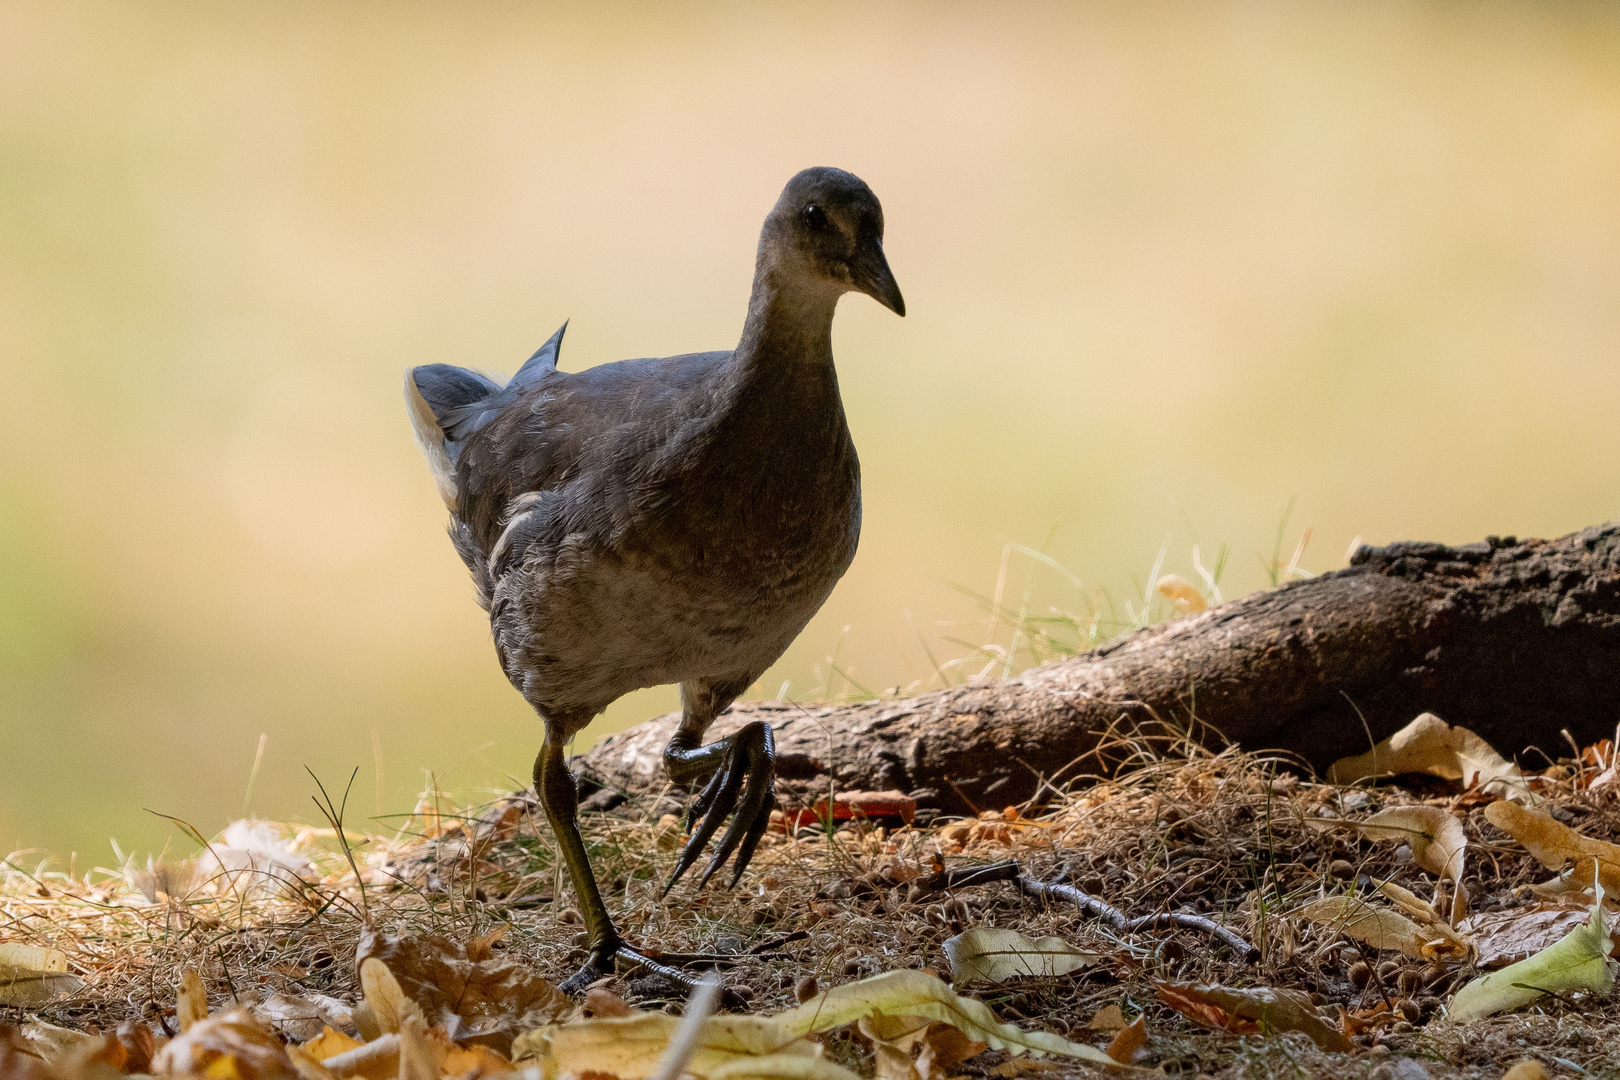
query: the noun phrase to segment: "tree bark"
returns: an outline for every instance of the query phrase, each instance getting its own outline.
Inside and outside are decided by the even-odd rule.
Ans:
[[[1506,755],[1526,755],[1530,768],[1569,751],[1565,731],[1581,746],[1614,733],[1620,718],[1620,525],[1620,520],[1554,540],[1495,538],[1459,547],[1413,541],[1359,549],[1348,568],[1258,592],[1199,614],[1134,632],[1082,655],[1042,665],[1010,679],[972,682],[911,697],[812,707],[770,702],[738,704],[715,723],[715,738],[757,718],[776,728],[778,771],[785,794],[861,789],[910,791],[921,804],[955,812],[1000,808],[1030,799],[1044,779],[1062,781],[1099,769],[1099,745],[1111,730],[1151,727],[1201,731],[1201,740],[1288,752],[1319,770],[1343,756],[1361,752],[1426,711],[1473,730]],[[662,753],[679,717],[673,713],[604,739],[583,757],[584,772],[613,786],[642,790],[663,783]]]

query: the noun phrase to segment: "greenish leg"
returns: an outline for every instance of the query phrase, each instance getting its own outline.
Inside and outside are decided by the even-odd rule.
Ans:
[[[561,985],[562,991],[573,994],[581,993],[595,980],[614,973],[616,961],[644,968],[690,991],[697,985],[690,976],[665,964],[658,963],[625,945],[613,923],[592,872],[578,822],[577,786],[565,763],[561,745],[548,738],[535,761],[534,774],[535,788],[567,867],[587,928],[589,957],[581,970]]]

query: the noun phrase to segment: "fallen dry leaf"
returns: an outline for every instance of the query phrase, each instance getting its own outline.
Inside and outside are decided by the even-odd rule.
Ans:
[[[323,1062],[330,1058],[356,1049],[364,1045],[362,1041],[327,1026],[319,1035],[302,1043],[299,1047],[316,1061]]]
[[[1530,906],[1472,915],[1457,927],[1474,942],[1478,950],[1477,965],[1483,969],[1494,969],[1525,959],[1557,942],[1571,931],[1589,920],[1591,906],[1584,904],[1558,903],[1541,903]]]
[[[638,1012],[629,1017],[581,1020],[551,1025],[522,1034],[514,1041],[513,1058],[521,1064],[537,1064],[548,1078],[567,1073],[600,1073],[626,1080],[642,1080],[653,1075],[681,1019],[661,1013]],[[722,1066],[740,1059],[795,1053],[814,1056],[820,1048],[778,1024],[775,1017],[717,1015],[705,1019],[698,1042],[685,1071],[707,1079]]]
[[[1328,782],[1345,786],[1363,779],[1379,778],[1408,773],[1420,773],[1463,782],[1464,786],[1513,799],[1536,801],[1518,767],[1500,756],[1487,742],[1466,728],[1450,726],[1432,713],[1425,713],[1363,755],[1340,759],[1328,768]]]
[[[1117,1004],[1111,1004],[1099,1010],[1086,1025],[1087,1030],[1098,1031],[1119,1031],[1130,1025],[1125,1018],[1121,1009]]]
[[[454,1032],[457,1042],[482,1044],[504,1054],[510,1052],[515,1035],[561,1021],[574,1012],[574,1002],[518,961],[493,956],[494,936],[460,944],[440,935],[390,936],[368,929],[363,932],[356,957],[362,969],[371,960],[384,964],[405,996],[418,1006],[429,1024],[442,1024]]]
[[[1112,1064],[1112,1060],[1093,1047],[1075,1043],[1049,1032],[1027,1032],[998,1021],[986,1004],[957,994],[939,978],[921,971],[899,969],[829,990],[771,1019],[796,1036],[830,1030],[876,1012],[924,1017],[950,1024],[972,1038],[1009,1053],[1053,1054]]]
[[[950,1068],[984,1051],[987,1044],[969,1038],[951,1025],[922,1018],[874,1013],[857,1021],[857,1029],[872,1045],[876,1076],[881,1080],[945,1080]]]
[[[1296,991],[1270,987],[1235,989],[1217,985],[1158,983],[1161,1000],[1199,1022],[1227,1030],[1238,1030],[1226,1023],[1208,1020],[1223,1016],[1249,1022],[1249,1031],[1266,1033],[1296,1031],[1303,1033],[1325,1051],[1351,1053],[1355,1047],[1342,1033],[1325,1022],[1315,1011],[1308,997]],[[1183,1004],[1198,1006],[1190,1011]]]
[[[379,1031],[386,1034],[397,1034],[407,1019],[422,1022],[424,1018],[420,1006],[405,994],[396,977],[386,963],[374,957],[369,957],[360,962],[360,979],[362,994]]]
[[[352,1012],[349,1006],[328,995],[290,995],[276,993],[248,1007],[257,1019],[288,1040],[301,1043],[319,1036],[324,1029],[334,1027],[339,1028],[352,1026]]]
[[[1470,945],[1441,922],[1423,927],[1396,910],[1374,907],[1357,897],[1339,895],[1314,902],[1298,910],[1299,917],[1331,928],[1375,948],[1397,950],[1415,959],[1430,960],[1462,960],[1470,954]]]
[[[1455,994],[1448,1007],[1448,1016],[1457,1021],[1477,1019],[1528,1005],[1549,993],[1583,989],[1599,995],[1608,995],[1615,978],[1608,958],[1614,946],[1607,927],[1601,889],[1596,902],[1591,906],[1588,921],[1575,928],[1556,943],[1533,956],[1471,981]]]
[[[66,955],[55,949],[16,943],[0,943],[0,1004],[22,1006],[37,1005],[74,992],[84,985],[78,977],[69,973]]]
[[[176,1023],[180,1032],[185,1033],[196,1023],[207,1018],[209,1014],[205,987],[199,973],[193,969],[187,969],[181,972],[177,989],[176,1012]]]
[[[1108,1056],[1120,1064],[1129,1065],[1134,1064],[1146,1051],[1147,1036],[1145,1022],[1145,1015],[1138,1015],[1135,1021],[1118,1032],[1105,1051]]]
[[[597,1018],[620,1018],[632,1015],[636,1011],[618,995],[605,987],[592,987],[587,993],[579,1009],[580,1018],[586,1019]]]
[[[824,1058],[800,1054],[778,1053],[769,1055],[736,1058],[717,1067],[707,1075],[706,1080],[861,1080],[857,1074]]]
[[[1099,957],[1097,953],[1080,949],[1056,935],[1033,939],[1013,930],[979,926],[947,940],[943,947],[949,962],[952,984],[963,987],[984,984],[994,984],[1017,978],[1052,978],[1066,974],[1092,963]]]
[[[10,1080],[56,1080],[55,1073],[39,1055],[32,1050],[22,1038],[17,1029],[8,1025],[0,1025],[0,1075]]]
[[[1363,821],[1347,823],[1371,839],[1392,839],[1407,842],[1418,865],[1436,876],[1456,882],[1461,880],[1464,867],[1467,839],[1462,823],[1446,810],[1434,806],[1413,805],[1388,808]]]
[[[1338,1007],[1340,1032],[1348,1038],[1391,1025],[1405,1018],[1387,1004],[1380,1004],[1367,1008],[1347,1011],[1342,1006]]]
[[[1620,846],[1586,837],[1546,813],[1499,801],[1486,808],[1485,817],[1494,825],[1513,836],[1528,852],[1549,869],[1561,870],[1571,863],[1570,876],[1576,883],[1590,883],[1594,876],[1605,890],[1620,890]]]
[[[1165,1004],[1199,1024],[1237,1034],[1260,1034],[1260,1025],[1253,1020],[1236,1015],[1221,1006],[1169,984],[1160,984],[1156,986],[1157,995]]]
[[[1207,610],[1207,601],[1198,589],[1188,579],[1176,574],[1167,574],[1160,577],[1155,584],[1155,590],[1172,603],[1178,615],[1195,614]]]
[[[298,1074],[280,1042],[244,1010],[235,1010],[218,1017],[199,1021],[164,1046],[153,1059],[153,1071],[158,1075],[198,1075],[223,1080],[299,1080]]]

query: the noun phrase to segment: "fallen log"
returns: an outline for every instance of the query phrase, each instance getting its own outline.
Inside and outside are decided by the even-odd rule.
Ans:
[[[1030,799],[1043,779],[1061,781],[1097,768],[1099,743],[1120,727],[1201,730],[1203,739],[1291,753],[1318,770],[1391,734],[1425,710],[1476,732],[1507,756],[1520,755],[1531,769],[1569,751],[1567,737],[1583,745],[1612,734],[1620,720],[1620,524],[1619,520],[1553,540],[1498,538],[1456,547],[1418,541],[1358,549],[1347,568],[1245,596],[1205,612],[1134,632],[1086,653],[1040,666],[1010,679],[972,682],[907,698],[814,706],[769,702],[740,703],[717,721],[711,735],[722,735],[753,719],[767,719],[775,728],[783,793],[857,789],[909,791],[922,806],[957,812],[1000,808]],[[679,717],[671,713],[604,739],[582,757],[583,773],[613,787],[642,791],[663,783],[662,753]]]

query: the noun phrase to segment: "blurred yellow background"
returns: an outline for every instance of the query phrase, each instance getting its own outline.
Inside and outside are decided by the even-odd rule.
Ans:
[[[1048,573],[1035,602],[1064,605],[1099,587],[1136,597],[1162,546],[1167,568],[1191,575],[1190,546],[1232,543],[1225,594],[1261,585],[1284,506],[1297,495],[1283,556],[1313,527],[1305,568],[1338,567],[1349,542],[1561,533],[1620,515],[1620,16],[1601,4],[645,5],[0,3],[0,819],[0,849],[29,845],[103,865],[177,835],[144,808],[182,816],[209,833],[242,812],[260,734],[268,735],[251,809],[309,818],[307,764],[331,785],[358,764],[355,815],[408,811],[428,769],[462,793],[523,782],[539,725],[503,679],[400,401],[401,370],[437,360],[508,373],[568,317],[564,367],[733,345],[745,307],[758,226],[788,176],[807,164],[837,164],[866,178],[886,205],[889,255],[911,312],[901,321],[863,297],[846,298],[834,331],[842,385],[864,467],[866,516],[860,556],[826,608],[756,692],[803,697],[832,688],[826,658],[873,690],[933,677],[923,643],[942,661],[989,631],[959,586],[988,591],[1007,542],[1042,545],[1084,585]],[[674,706],[672,689],[620,701],[589,737]]]

